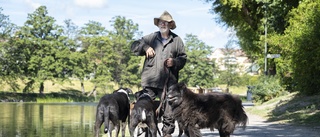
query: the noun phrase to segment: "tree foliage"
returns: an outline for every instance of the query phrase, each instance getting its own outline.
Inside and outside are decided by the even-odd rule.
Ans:
[[[1,70],[0,71],[0,84],[6,84],[10,85],[13,91],[17,91],[18,89],[16,88],[18,88],[14,81],[16,80],[18,76],[15,72],[16,71],[15,64],[16,63],[14,57],[10,56],[12,49],[9,44],[8,42],[10,38],[13,34],[14,32],[17,28],[17,26],[10,21],[9,16],[3,14],[2,11],[3,10],[0,6],[0,63],[1,61],[0,66]]]
[[[44,90],[44,81],[49,80],[58,82],[67,80],[70,78],[76,78],[80,79],[83,88],[83,79],[90,79],[95,85],[93,92],[100,88],[103,92],[107,89],[111,90],[115,84],[122,86],[139,86],[140,82],[141,62],[142,58],[132,55],[130,49],[130,45],[135,37],[141,36],[141,32],[138,31],[138,24],[133,23],[133,21],[124,17],[118,16],[112,18],[111,22],[113,29],[107,30],[100,22],[94,21],[90,21],[80,28],[69,19],[65,20],[63,26],[57,25],[55,19],[49,15],[45,6],[41,6],[32,13],[28,14],[28,18],[23,26],[19,27],[15,33],[6,30],[13,28],[9,24],[9,17],[0,13],[1,24],[0,29],[2,30],[0,47],[1,47],[0,57],[2,70],[0,74],[2,80],[7,79],[8,83],[12,83],[14,91],[19,90],[16,83],[15,79],[21,79],[26,82],[26,87],[22,90],[25,92],[33,91],[34,87],[38,87],[41,94]],[[83,94],[86,91],[82,89]]]
[[[82,34],[89,37],[96,36],[101,36],[105,34],[106,32],[105,26],[104,28],[101,23],[96,21],[89,20],[89,22],[83,25],[85,26],[80,30],[80,34]]]
[[[240,67],[239,64],[235,61],[235,57],[234,57],[236,50],[233,46],[234,46],[236,42],[234,39],[234,35],[232,33],[231,35],[229,40],[225,46],[224,50],[224,54],[227,56],[224,59],[224,64],[223,64],[226,69],[226,70],[220,72],[219,79],[222,84],[226,84],[226,88],[228,93],[229,91],[229,87],[232,86],[236,86],[240,85],[240,75],[238,71],[236,70]]]
[[[308,94],[312,94],[319,93],[319,90],[314,90],[320,88],[320,80],[315,76],[318,76],[320,71],[320,64],[319,60],[320,56],[320,39],[319,41],[320,33],[320,0],[306,0],[300,4],[298,8],[295,9],[290,12],[290,21],[289,19],[290,26],[286,30],[284,35],[280,35],[279,37],[285,40],[281,43],[287,45],[291,54],[292,60],[291,64],[293,67],[292,69],[294,81],[295,81],[297,85],[297,89],[302,92]]]
[[[3,10],[0,6],[0,40],[2,41],[6,40],[11,36],[12,36],[15,31],[17,28],[17,26],[10,21],[9,16],[3,14],[2,11]]]
[[[9,43],[11,47],[13,54],[16,54],[14,61],[15,60],[19,62],[17,66],[20,70],[16,72],[21,74],[22,78],[27,78],[27,85],[24,90],[24,92],[31,91],[34,84],[39,84],[39,92],[43,94],[44,87],[43,82],[46,80],[64,79],[68,77],[71,69],[69,63],[69,51],[63,43],[65,37],[61,36],[62,31],[61,27],[55,24],[54,18],[47,15],[48,14],[47,10],[45,6],[40,6],[33,14],[28,14],[28,18],[24,25],[16,34],[16,36],[11,39]]]
[[[187,34],[185,39],[185,43],[186,53],[188,56],[187,62],[183,69],[181,70],[180,81],[184,81],[185,82],[190,86],[197,86],[197,85],[201,87],[210,87],[214,86],[213,75],[213,68],[214,64],[208,58],[212,51],[211,47],[207,45],[203,42],[197,38],[197,36],[191,34]]]
[[[139,36],[141,32],[138,31],[138,24],[132,23],[134,22],[130,19],[126,19],[125,17],[120,16],[116,16],[109,22],[111,22],[113,29],[109,31],[109,36],[111,40],[112,38],[112,47],[117,57],[116,61],[114,65],[114,70],[112,73],[113,80],[121,86],[138,86],[140,83],[140,74],[141,70],[138,69],[140,68],[139,64],[142,58],[135,56],[131,53],[130,46],[135,36]]]
[[[319,71],[319,63],[316,61],[319,57],[318,49],[319,45],[318,39],[319,35],[319,16],[319,0],[279,0],[281,1],[267,0],[205,0],[205,2],[212,4],[211,12],[218,15],[218,22],[235,29],[239,42],[240,47],[251,57],[257,57],[262,67],[263,63],[265,43],[267,43],[267,54],[281,54],[281,58],[275,59],[268,59],[268,66],[276,70],[282,81],[281,83],[286,86],[296,85],[298,90],[304,93],[313,94],[320,92],[313,89],[319,89],[320,81],[313,76],[317,76]]]

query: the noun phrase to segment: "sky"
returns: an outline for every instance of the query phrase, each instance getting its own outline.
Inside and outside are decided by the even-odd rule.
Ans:
[[[62,25],[64,20],[69,19],[80,27],[89,22],[89,20],[99,22],[108,29],[112,28],[109,21],[116,16],[122,16],[132,20],[135,23],[139,24],[139,30],[145,35],[158,31],[158,29],[153,23],[153,19],[160,16],[165,10],[171,14],[176,24],[177,28],[172,31],[184,39],[187,34],[192,34],[197,36],[199,40],[203,41],[206,44],[215,48],[224,48],[227,42],[230,31],[222,24],[218,24],[216,20],[217,16],[211,13],[210,12],[211,4],[198,0],[118,0],[0,0],[0,7],[3,9],[1,14],[8,15],[11,22],[21,27],[27,19],[28,14],[32,13],[41,5],[46,6],[48,11],[48,15],[53,17],[56,21],[57,24]]]

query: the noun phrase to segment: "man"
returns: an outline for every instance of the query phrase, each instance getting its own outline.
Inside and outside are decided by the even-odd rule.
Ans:
[[[141,79],[141,85],[152,97],[154,100],[158,95],[159,99],[164,90],[171,85],[178,83],[179,72],[184,66],[186,62],[187,56],[184,48],[184,44],[181,38],[177,35],[172,32],[176,27],[175,22],[170,14],[165,10],[162,15],[158,18],[154,18],[154,23],[159,29],[159,31],[153,33],[145,36],[138,40],[134,42],[131,46],[131,50],[137,55],[141,56],[145,56],[144,66],[143,67]],[[174,131],[174,121],[173,114],[169,105],[165,101],[164,110],[163,121],[163,125],[162,132],[165,137],[171,137],[171,135]]]

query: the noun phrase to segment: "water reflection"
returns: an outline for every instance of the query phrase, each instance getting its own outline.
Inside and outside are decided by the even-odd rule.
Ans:
[[[48,137],[46,136],[55,137],[89,137],[93,136],[93,127],[95,119],[96,103],[0,103],[0,137]]]

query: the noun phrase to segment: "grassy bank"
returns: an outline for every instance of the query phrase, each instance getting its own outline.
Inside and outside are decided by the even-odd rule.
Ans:
[[[85,94],[82,94],[81,89],[81,85],[79,80],[70,80],[72,81],[68,81],[61,83],[54,83],[51,81],[45,81],[44,84],[44,94],[39,94],[38,89],[39,91],[39,87],[35,84],[34,90],[29,93],[22,93],[22,89],[26,86],[25,85],[22,81],[18,81],[18,90],[14,92],[10,87],[9,85],[5,85],[5,84],[0,85],[0,102],[37,102],[41,103],[48,102],[90,102],[95,101],[105,94],[110,93],[118,87],[117,85],[113,85],[113,87],[109,87],[108,89],[103,89],[97,88],[97,96],[96,100],[93,96],[87,97],[86,94],[87,94],[93,90],[94,86],[94,84],[89,81],[84,81],[84,84]]]
[[[37,102],[41,103],[50,102],[92,102],[94,101],[94,97],[88,97],[84,95],[80,94],[63,93],[46,93],[42,94],[36,93],[20,93],[4,92],[0,92],[0,102]]]
[[[291,94],[284,96],[279,97],[271,100],[262,104],[259,104],[251,108],[248,108],[248,112],[251,113],[265,117],[268,121],[272,121],[273,122],[275,121],[283,123],[290,123],[309,126],[320,126],[320,95],[309,96],[301,95],[297,93],[291,93]]]
[[[25,86],[24,82],[18,80],[18,91],[13,92],[9,85],[4,84],[0,85],[0,102],[17,102],[21,101],[26,102],[79,102],[92,101],[96,101],[105,94],[110,93],[114,90],[118,89],[120,87],[114,83],[113,87],[108,87],[107,89],[103,89],[97,88],[97,100],[94,99],[94,97],[87,97],[81,93],[81,84],[79,80],[74,80],[68,81],[61,83],[54,83],[51,81],[44,81],[44,92],[43,96],[38,93],[39,88],[36,84],[33,92],[29,93],[22,93],[22,90]],[[244,86],[239,87],[231,86],[229,91],[233,94],[237,94],[241,95],[241,99],[243,100],[247,99],[245,97],[247,88]],[[87,94],[94,89],[94,84],[89,81],[84,81],[84,88]],[[134,92],[138,91],[138,88],[134,87],[130,87]],[[220,88],[225,89],[227,85],[219,85]]]

